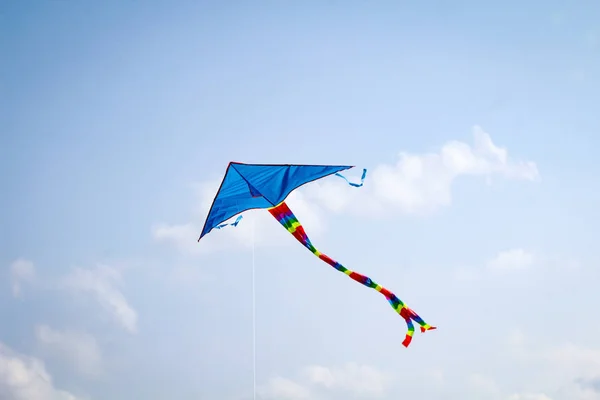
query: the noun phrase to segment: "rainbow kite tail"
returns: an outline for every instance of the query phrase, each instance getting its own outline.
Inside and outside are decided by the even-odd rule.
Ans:
[[[404,304],[399,312],[400,316],[404,318],[407,325],[408,331],[402,344],[406,347],[408,347],[412,340],[413,335],[415,330],[413,320],[419,324],[421,332],[424,332],[428,330],[433,330],[437,328],[428,324],[417,314],[411,309]]]
[[[368,277],[348,269],[338,262],[317,250],[308,237],[299,221],[284,201],[278,205],[268,209],[268,210],[277,221],[304,246],[316,256],[340,272],[344,273],[349,277],[365,286],[373,289],[382,294],[387,300],[392,307],[406,322],[408,329],[406,336],[402,344],[407,348],[410,343],[414,333],[414,325],[412,321],[417,322],[420,326],[421,332],[428,330],[437,329],[428,324],[412,310],[405,305],[397,296]]]
[[[406,318],[405,320],[407,325],[408,330],[402,343],[403,346],[408,347],[410,344],[412,340],[415,331],[414,326],[411,319],[410,318]]]
[[[405,321],[407,325],[407,334],[402,344],[406,347],[411,343],[414,332],[414,325],[412,321],[417,322],[420,326],[421,332],[425,332],[427,330],[437,329],[428,324],[417,314],[398,298],[395,294],[377,284],[374,289],[381,293],[387,300],[391,306]]]

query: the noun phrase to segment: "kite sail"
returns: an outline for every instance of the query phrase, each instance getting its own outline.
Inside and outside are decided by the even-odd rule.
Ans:
[[[241,219],[240,214],[233,224],[223,224],[223,222],[245,211],[252,209],[265,209],[303,245],[316,256],[337,270],[347,275],[354,280],[381,293],[387,300],[395,311],[405,320],[408,330],[402,343],[405,347],[409,346],[415,330],[413,321],[420,325],[421,332],[437,328],[428,324],[393,293],[374,282],[368,277],[348,269],[338,262],[317,250],[311,242],[300,223],[284,201],[292,191],[305,184],[334,174],[343,178],[352,186],[359,187],[363,184],[367,170],[363,170],[360,184],[352,183],[338,172],[353,168],[352,166],[312,165],[269,164],[247,164],[231,162],[228,167],[224,178],[212,204],[198,241],[213,229],[220,229],[227,225],[237,226]]]

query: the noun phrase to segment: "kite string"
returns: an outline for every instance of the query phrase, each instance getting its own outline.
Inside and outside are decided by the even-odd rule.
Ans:
[[[255,221],[252,217],[252,315],[253,345],[252,343],[253,349],[253,400],[256,400],[256,308],[255,285]]]

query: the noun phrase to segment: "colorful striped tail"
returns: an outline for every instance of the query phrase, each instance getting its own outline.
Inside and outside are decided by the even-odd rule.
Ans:
[[[328,264],[337,270],[347,275],[354,280],[381,293],[388,301],[392,307],[398,314],[405,319],[408,329],[406,336],[402,343],[406,348],[410,343],[415,330],[412,320],[420,325],[421,332],[436,329],[428,324],[412,310],[405,305],[396,295],[374,282],[368,277],[345,268],[343,265],[317,250],[312,244],[305,232],[302,226],[285,202],[268,210],[301,244],[302,244],[315,255]]]

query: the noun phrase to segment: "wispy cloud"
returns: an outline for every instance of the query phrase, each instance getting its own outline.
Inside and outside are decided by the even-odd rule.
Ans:
[[[455,279],[462,281],[472,281],[480,279],[493,274],[504,274],[524,272],[534,266],[537,261],[536,255],[531,251],[521,248],[515,248],[501,251],[484,263],[483,267],[476,267],[472,266],[464,267],[460,267],[455,270]]]
[[[263,399],[268,400],[301,400],[313,398],[311,394],[310,389],[290,379],[279,377],[275,377],[270,379],[267,384],[259,388],[258,387],[258,392]]]
[[[359,364],[351,362],[337,367],[329,367],[318,365],[308,366],[301,371],[297,379],[291,379],[280,377],[275,377],[271,379],[264,385],[259,388],[262,396],[268,399],[274,399],[299,400],[303,399],[364,398],[383,398],[389,388],[391,381],[391,376],[372,366]]]
[[[494,258],[488,261],[486,267],[490,270],[496,272],[517,271],[526,269],[532,266],[535,261],[535,257],[533,253],[521,248],[517,248],[499,252]]]
[[[73,394],[55,387],[51,376],[47,371],[43,362],[36,358],[20,354],[11,349],[11,348],[0,342],[0,398],[4,400],[82,400],[82,398],[77,397]]]
[[[396,164],[382,164],[375,167],[369,175],[369,181],[362,190],[341,192],[346,189],[340,182],[329,181],[316,183],[307,188],[309,198],[318,200],[332,211],[347,211],[364,215],[388,215],[394,211],[406,214],[427,214],[452,203],[452,186],[459,177],[468,176],[484,178],[489,184],[494,177],[535,182],[540,176],[536,163],[531,161],[518,161],[510,159],[507,149],[494,144],[489,134],[477,125],[473,129],[474,145],[458,141],[449,141],[436,153],[413,154],[402,151]],[[344,203],[338,199],[345,199]]]
[[[378,369],[372,366],[355,363],[348,363],[340,367],[310,366],[306,368],[305,373],[310,383],[317,386],[321,386],[330,390],[337,390],[347,392],[351,394],[376,398],[383,396],[388,388],[391,380],[389,376]]]
[[[554,400],[545,394],[539,393],[524,393],[522,394],[513,394],[509,396],[507,400]]]
[[[88,269],[76,268],[68,275],[62,279],[62,285],[67,289],[75,293],[93,296],[98,303],[125,329],[131,333],[137,333],[137,313],[133,307],[129,304],[126,298],[119,288],[122,279],[119,270],[105,265],[101,265],[93,269]]]
[[[11,263],[10,267],[11,281],[12,292],[14,297],[20,297],[22,294],[22,285],[25,283],[32,283],[36,277],[35,267],[32,261],[20,258]]]
[[[35,327],[35,332],[38,343],[45,353],[59,358],[65,360],[72,365],[75,371],[90,376],[96,376],[101,372],[102,366],[102,357],[101,350],[94,336],[87,333],[70,330],[58,330],[46,325],[42,324]]]

